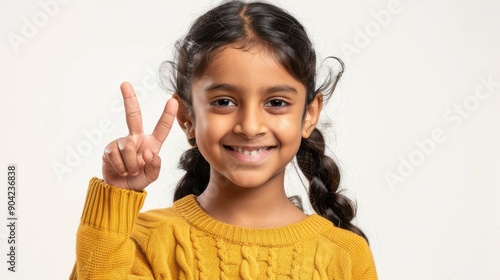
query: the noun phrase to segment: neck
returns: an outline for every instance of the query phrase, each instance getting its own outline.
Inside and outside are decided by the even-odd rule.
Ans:
[[[242,187],[234,184],[225,178],[211,177],[210,181],[206,189],[198,198],[198,202],[207,214],[220,221],[228,224],[250,228],[271,228],[283,226],[303,220],[307,216],[288,199],[284,190],[284,176],[279,176],[264,185],[256,187]]]

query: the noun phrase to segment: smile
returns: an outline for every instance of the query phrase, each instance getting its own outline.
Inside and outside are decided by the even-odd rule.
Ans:
[[[259,155],[264,152],[268,151],[274,148],[275,147],[270,146],[264,147],[241,147],[225,146],[226,148],[237,152],[246,156],[255,156]]]

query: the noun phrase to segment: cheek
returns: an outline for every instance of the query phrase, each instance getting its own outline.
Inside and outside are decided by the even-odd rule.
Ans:
[[[273,123],[273,129],[272,129],[283,144],[285,143],[289,144],[294,143],[300,143],[301,139],[301,130],[302,124],[300,118],[291,117],[287,118],[277,118]]]
[[[227,133],[227,128],[231,125],[223,118],[218,118],[212,114],[208,114],[205,112],[197,112],[195,123],[195,132],[197,140],[198,146],[205,146],[218,145],[219,140]]]

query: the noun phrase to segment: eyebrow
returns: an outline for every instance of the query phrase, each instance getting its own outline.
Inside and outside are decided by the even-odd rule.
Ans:
[[[242,92],[242,89],[234,85],[222,83],[220,84],[212,84],[204,89],[207,93],[209,92],[221,90],[223,91],[236,92]]]
[[[231,92],[240,93],[244,91],[242,88],[231,84],[222,83],[220,84],[213,84],[207,87],[203,90],[207,93],[219,90],[227,91]],[[281,85],[277,85],[265,88],[265,92],[269,94],[271,93],[278,92],[287,92],[294,93],[298,94],[298,91],[293,87],[289,85],[283,84]]]

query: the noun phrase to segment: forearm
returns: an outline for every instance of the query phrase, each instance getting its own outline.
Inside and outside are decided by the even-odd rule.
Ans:
[[[145,198],[145,192],[128,191],[107,185],[97,178],[93,178],[90,182],[77,236],[76,263],[75,269],[72,275],[73,279],[147,279],[151,275],[142,253],[130,237],[134,225]]]

